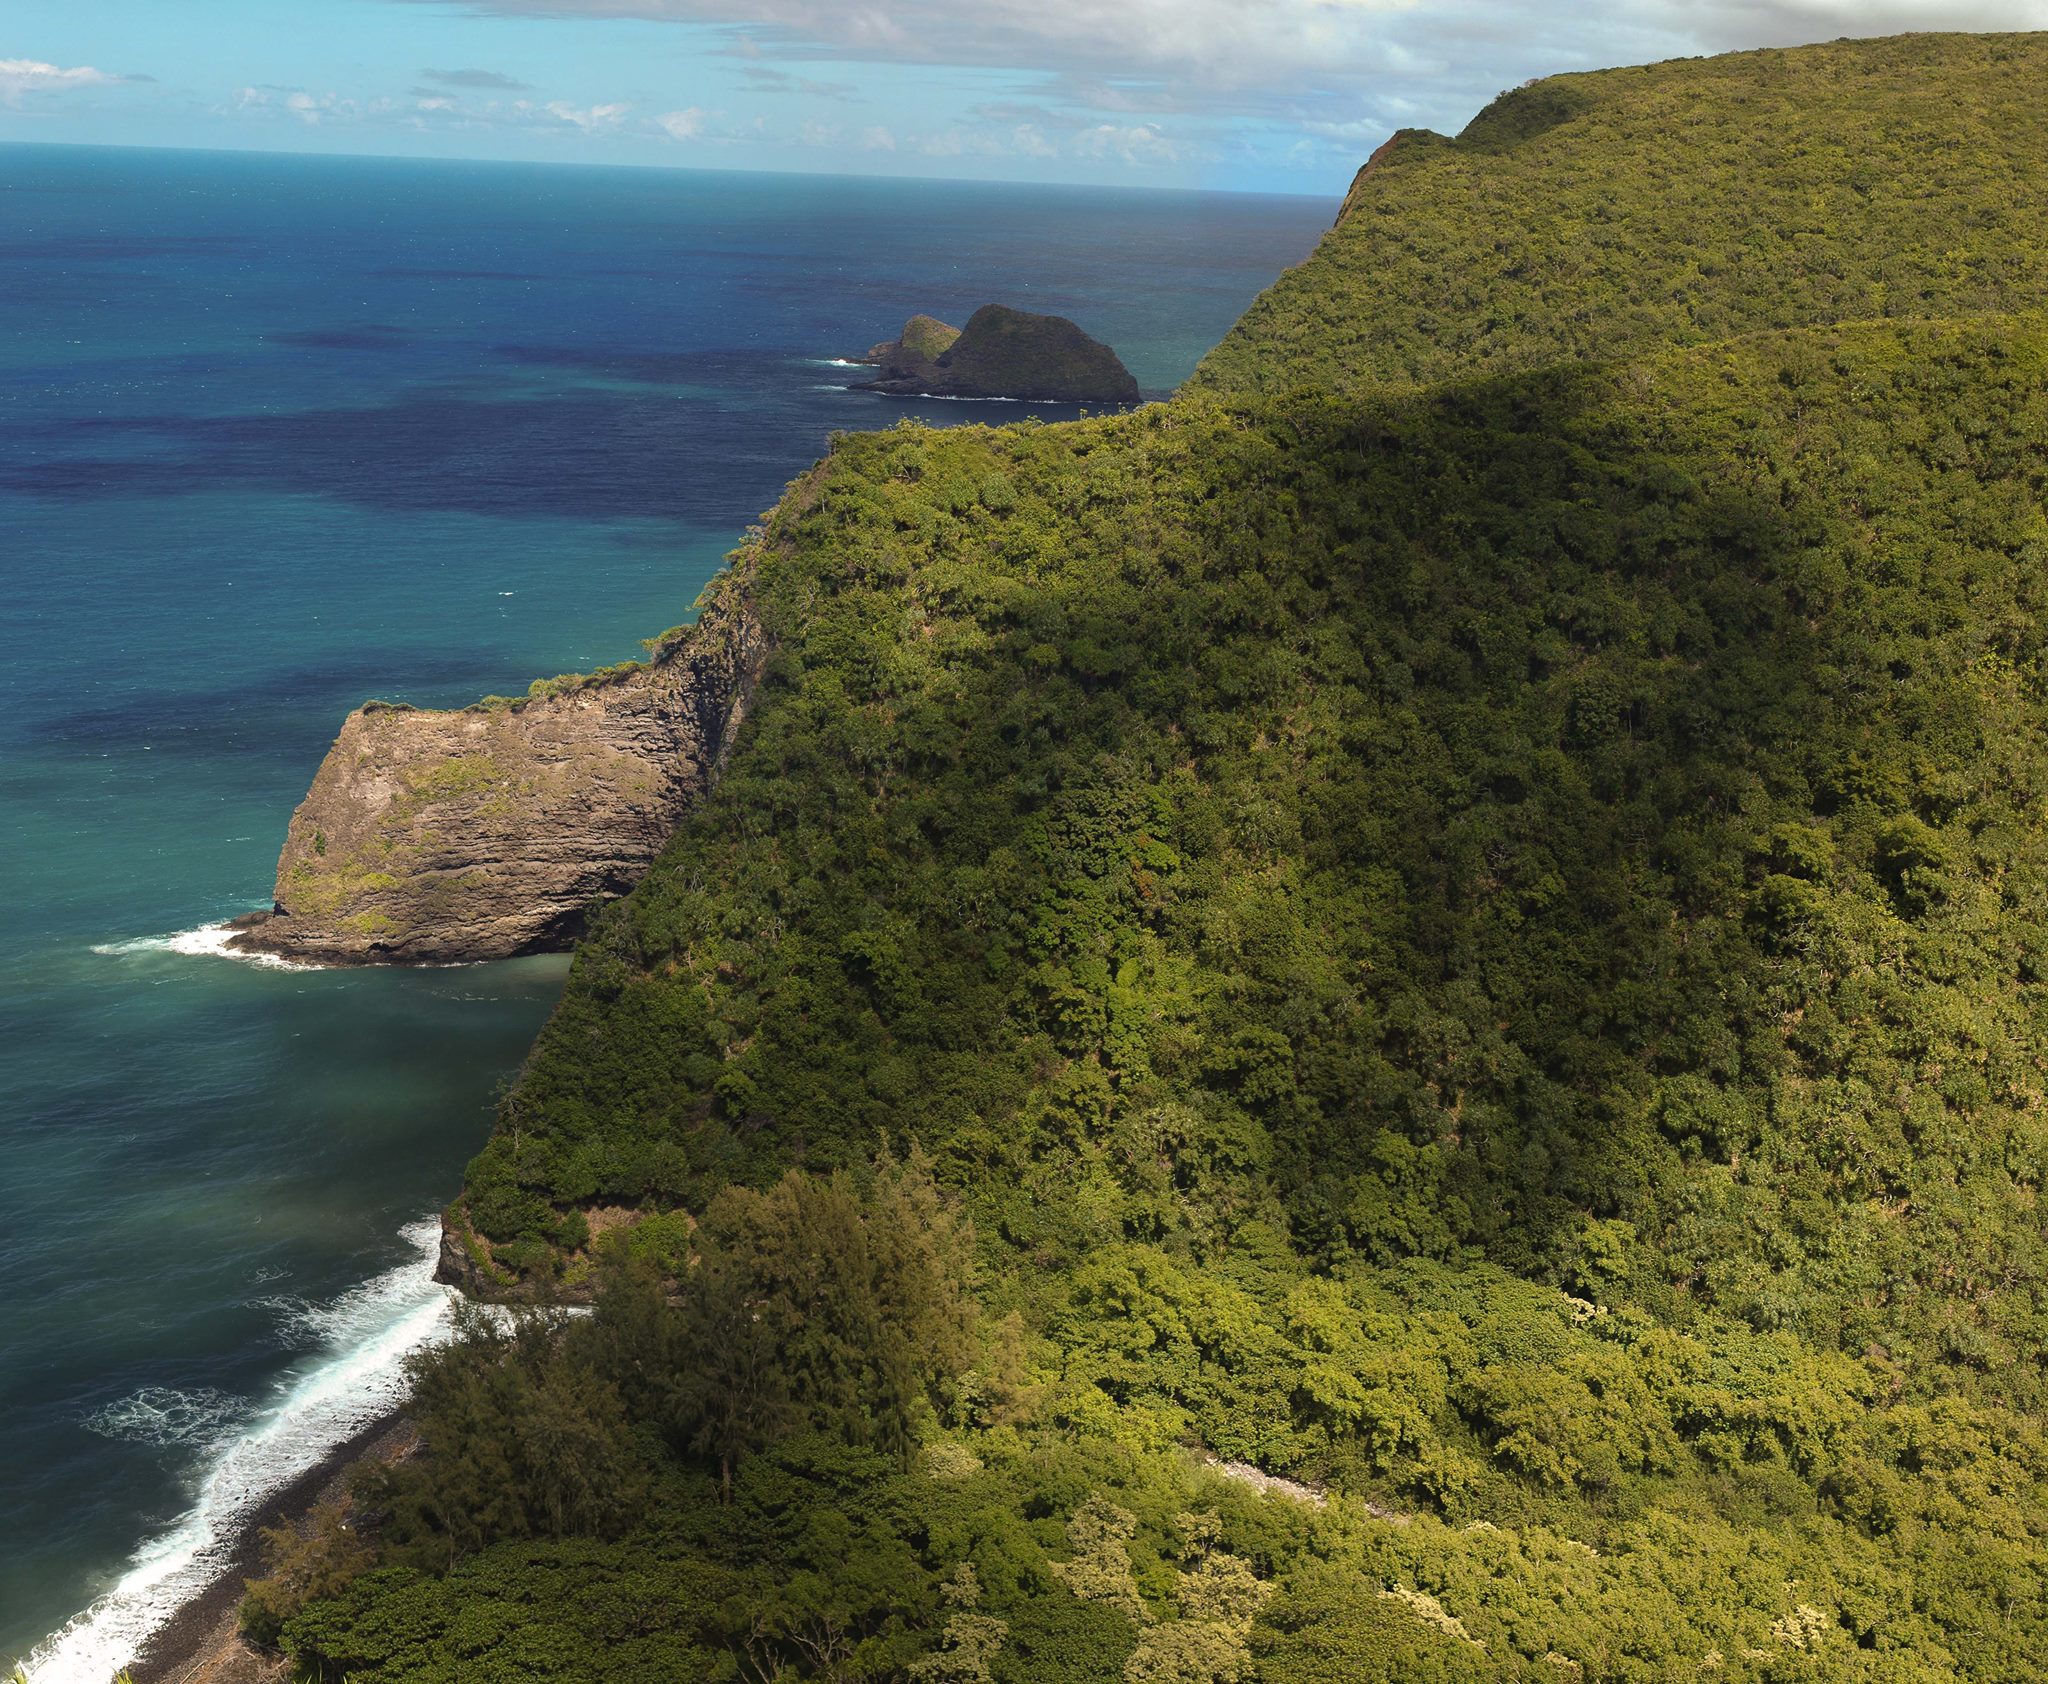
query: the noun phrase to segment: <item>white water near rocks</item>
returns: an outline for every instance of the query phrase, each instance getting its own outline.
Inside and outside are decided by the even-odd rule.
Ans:
[[[321,1349],[287,1374],[275,1395],[240,1426],[217,1435],[190,1509],[166,1531],[144,1544],[116,1586],[35,1650],[23,1665],[30,1684],[105,1684],[188,1601],[225,1572],[239,1529],[266,1498],[318,1465],[324,1456],[398,1406],[405,1393],[405,1358],[449,1337],[453,1294],[432,1279],[440,1232],[435,1220],[422,1220],[401,1231],[413,1254],[408,1260],[323,1306],[293,1306],[294,1326],[321,1333]],[[157,1442],[203,1442],[210,1428],[235,1419],[234,1400],[147,1389],[98,1414],[85,1425],[110,1436],[157,1435]]]
[[[295,961],[265,953],[245,950],[229,945],[234,928],[228,922],[216,922],[173,934],[138,938],[96,945],[91,949],[95,954],[117,957],[151,953],[172,953],[187,956],[218,957],[268,968],[288,970],[308,970],[322,968],[303,961]]]

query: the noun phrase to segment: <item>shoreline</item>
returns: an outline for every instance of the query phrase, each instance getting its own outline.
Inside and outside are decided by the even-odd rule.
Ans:
[[[317,1464],[266,1498],[237,1528],[225,1567],[207,1586],[178,1607],[170,1619],[150,1637],[125,1670],[134,1684],[224,1684],[287,1677],[282,1658],[257,1650],[240,1639],[237,1617],[245,1581],[261,1571],[262,1530],[302,1522],[315,1506],[345,1493],[348,1474],[357,1466],[377,1460],[396,1460],[410,1452],[418,1436],[401,1408],[394,1409],[333,1448]]]

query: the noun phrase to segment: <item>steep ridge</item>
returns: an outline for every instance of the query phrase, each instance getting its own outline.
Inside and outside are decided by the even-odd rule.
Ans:
[[[2034,308],[2041,297],[2044,199],[2039,128],[2024,116],[2048,75],[2042,35],[1941,35],[1765,51],[1557,77],[1504,95],[1455,138],[1404,130],[1359,173],[1339,221],[1310,260],[1279,279],[1199,367],[1192,386],[1218,392],[1342,391],[1499,374],[1661,345],[1703,343],[1746,333],[1870,318],[1948,317]]]
[[[232,943],[247,950],[318,963],[448,963],[566,947],[582,929],[590,903],[628,890],[716,775],[747,709],[767,649],[741,580],[728,573],[707,597],[699,620],[660,641],[645,664],[537,684],[524,699],[493,698],[452,713],[370,702],[348,717],[290,823],[277,870],[273,910],[242,921]]]
[[[300,1661],[356,1681],[452,1676],[486,1627],[569,1680],[638,1673],[1079,1680],[2036,1680],[2048,1647],[2048,1086],[2048,199],[2039,38],[1941,36],[1562,78],[1503,98],[1455,141],[1409,134],[1377,158],[1317,255],[1274,288],[1173,403],[1080,424],[846,436],[773,514],[742,560],[773,660],[725,774],[579,948],[567,992],[448,1218],[444,1259],[480,1292],[599,1300],[554,1346],[478,1338],[430,1374],[417,1404],[431,1452],[391,1496],[381,1567],[285,1629]],[[1208,1454],[1324,1491],[1314,1508],[1215,1475]]]

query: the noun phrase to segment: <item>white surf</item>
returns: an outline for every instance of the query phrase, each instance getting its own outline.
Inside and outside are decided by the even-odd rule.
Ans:
[[[302,961],[293,961],[270,954],[245,950],[228,945],[234,928],[224,921],[166,935],[134,938],[123,941],[95,945],[91,950],[97,955],[119,957],[160,953],[224,958],[265,968],[288,970],[309,970],[322,968]]]
[[[324,1306],[305,1306],[301,1326],[320,1331],[321,1348],[286,1375],[269,1401],[257,1408],[206,1457],[192,1507],[165,1532],[142,1545],[114,1586],[33,1652],[22,1665],[31,1684],[106,1684],[189,1601],[226,1572],[239,1530],[265,1499],[318,1465],[331,1451],[394,1409],[404,1398],[406,1356],[450,1336],[453,1294],[432,1280],[439,1239],[438,1223],[425,1219],[402,1230],[412,1257]],[[97,1414],[89,1425],[102,1432],[122,1432],[190,1418],[194,1407],[174,1394],[146,1392]]]

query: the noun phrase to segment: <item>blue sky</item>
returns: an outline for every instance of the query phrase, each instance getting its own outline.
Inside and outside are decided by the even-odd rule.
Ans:
[[[1499,89],[1554,71],[1907,28],[2048,28],[2046,0],[1431,0],[7,0],[0,12],[0,140],[296,150],[1201,187],[1334,194],[1384,134],[1407,124],[1454,130]]]

